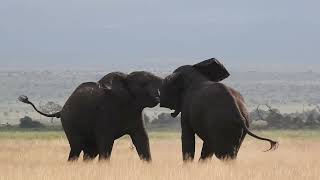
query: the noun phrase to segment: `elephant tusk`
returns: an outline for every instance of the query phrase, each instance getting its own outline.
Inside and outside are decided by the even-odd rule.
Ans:
[[[175,118],[179,115],[180,111],[176,110],[172,113],[171,112],[171,116],[174,118]]]

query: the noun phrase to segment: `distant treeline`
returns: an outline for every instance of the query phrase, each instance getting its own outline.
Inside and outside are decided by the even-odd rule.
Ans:
[[[301,112],[291,113],[281,113],[278,109],[274,108],[267,104],[263,105],[260,105],[254,110],[250,113],[250,128],[253,129],[309,129],[320,128],[320,107],[318,106],[311,110]],[[146,128],[150,130],[180,130],[180,115],[176,118],[171,117],[170,113],[160,113],[156,117],[150,118],[147,114],[143,114],[143,120]],[[25,116],[26,117],[21,118],[19,124],[15,126],[9,125],[11,124],[1,125],[4,127],[16,127],[26,129],[43,129],[52,128],[53,125],[44,124],[29,117]],[[61,125],[57,126],[55,125],[54,129],[62,129]],[[260,108],[263,106],[267,107],[267,111]]]
[[[261,105],[258,106],[255,110],[250,113],[251,124],[252,126],[250,127],[257,129],[301,129],[306,128],[311,129],[320,127],[320,110],[319,106],[317,106],[313,109],[307,111],[291,113],[281,113],[279,109],[273,108],[267,104],[263,105],[269,109],[267,110],[262,110],[260,109]]]
[[[268,107],[268,110],[264,110],[260,109],[261,105],[259,105],[256,109],[250,112],[250,128],[255,129],[307,129],[320,128],[320,109],[318,106],[314,109],[302,112],[290,113],[281,113],[279,110],[268,105],[263,105],[267,107]],[[157,118],[151,119],[146,115],[144,115],[144,121],[147,128],[155,129],[160,128],[166,129],[175,128],[180,128],[180,115],[176,118],[172,118],[169,113],[160,113]]]

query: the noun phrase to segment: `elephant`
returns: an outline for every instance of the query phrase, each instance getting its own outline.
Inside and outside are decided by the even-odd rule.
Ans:
[[[170,116],[175,117],[181,113],[181,132],[183,162],[193,161],[195,152],[195,134],[203,141],[203,145],[199,161],[210,160],[214,154],[219,160],[229,160],[236,159],[239,149],[247,133],[248,134],[261,140],[270,141],[271,147],[269,150],[278,148],[278,142],[265,138],[260,137],[254,134],[248,129],[249,125],[249,116],[244,99],[240,93],[232,88],[225,85],[220,82],[231,75],[216,58],[212,58],[193,65],[185,65],[178,68],[163,80],[163,84],[160,90],[160,107],[165,107],[175,111]]]
[[[70,151],[68,161],[74,161],[78,159],[82,150],[83,152],[83,160],[88,161],[93,159],[99,154],[99,160],[109,160],[111,155],[114,141],[124,135],[130,136],[140,158],[148,162],[152,160],[149,145],[149,139],[142,120],[142,112],[145,107],[153,107],[160,103],[159,90],[163,79],[149,72],[141,71],[136,71],[129,74],[118,72],[112,72],[106,75],[97,82],[86,82],[79,85],[68,99],[60,112],[49,114],[44,113],[38,110],[33,103],[29,101],[27,96],[20,96],[19,100],[25,103],[32,105],[37,112],[47,117],[52,117],[61,118],[61,123],[67,138],[70,145]]]

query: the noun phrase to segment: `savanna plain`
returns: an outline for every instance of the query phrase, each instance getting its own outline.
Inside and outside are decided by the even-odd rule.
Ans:
[[[180,134],[177,132],[150,132],[150,138],[151,148],[153,159],[152,163],[147,163],[140,161],[135,151],[131,146],[131,142],[129,138],[125,137],[115,142],[111,160],[108,162],[99,162],[96,160],[84,163],[81,159],[75,163],[69,163],[66,161],[69,150],[69,146],[63,132],[0,132],[0,179],[22,179],[24,180],[33,179],[128,179],[132,180],[137,179],[231,179],[319,179],[320,175],[320,130],[307,130],[303,131],[259,131],[255,133],[276,139],[280,142],[280,146],[276,151],[268,152],[262,152],[270,146],[265,142],[248,137],[246,139],[240,150],[237,160],[230,162],[222,162],[214,158],[212,160],[202,163],[197,162],[201,148],[201,140],[197,138],[196,160],[192,163],[182,164]]]

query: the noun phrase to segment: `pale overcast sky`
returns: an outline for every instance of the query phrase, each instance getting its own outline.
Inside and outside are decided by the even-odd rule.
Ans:
[[[64,68],[68,69],[99,68],[125,68],[129,66],[142,68],[147,67],[171,67],[176,65],[193,63],[207,58],[214,57],[221,59],[230,69],[245,71],[251,70],[264,71],[304,71],[309,69],[320,72],[320,0],[235,0],[231,1],[225,0],[191,0],[64,0],[1,0],[0,7],[0,68]]]

